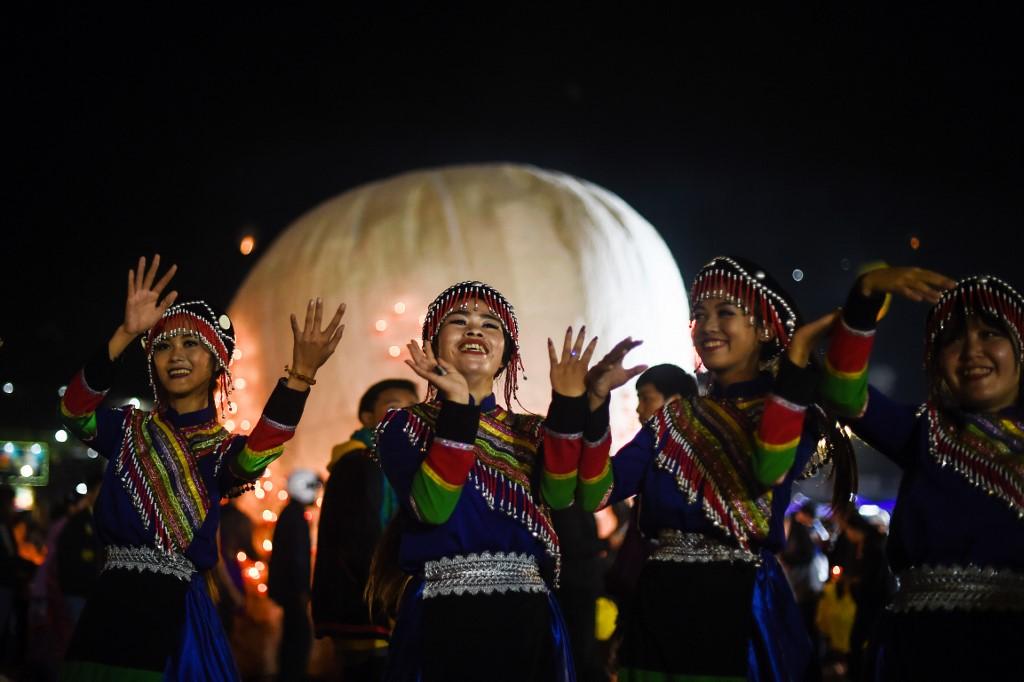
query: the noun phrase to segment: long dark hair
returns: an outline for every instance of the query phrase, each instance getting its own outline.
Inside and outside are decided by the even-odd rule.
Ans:
[[[371,561],[368,579],[364,592],[364,597],[369,607],[371,618],[376,618],[379,614],[393,620],[396,616],[401,598],[410,577],[399,568],[398,557],[401,537],[410,522],[406,513],[401,507],[385,528],[376,546]]]

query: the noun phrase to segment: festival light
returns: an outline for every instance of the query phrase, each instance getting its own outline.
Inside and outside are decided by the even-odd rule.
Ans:
[[[267,592],[267,585],[264,583],[258,583],[257,588],[258,592],[262,594]]]
[[[239,551],[236,555],[236,557],[237,561],[242,562],[246,561],[247,559],[247,554],[243,551]]]
[[[406,307],[405,303],[401,302],[396,302],[393,309],[395,313],[400,315],[406,313]]]
[[[401,355],[401,351],[400,347],[396,345],[389,346],[388,352],[389,356],[393,358],[397,358]]]
[[[269,539],[265,539],[262,543],[262,547],[264,551],[270,552],[273,548],[273,542]]]
[[[55,440],[60,443],[65,443],[68,439],[68,433],[64,429],[60,429],[55,432],[54,437]]]
[[[378,319],[375,324],[375,329],[379,332],[383,332],[387,330],[388,324],[386,320],[382,319]]]
[[[277,496],[279,500],[284,501],[288,499],[288,493],[284,490],[283,489],[279,491],[278,492]]]
[[[88,492],[88,487],[86,483],[81,482],[76,485],[75,489],[78,494],[82,495],[86,495]]]
[[[237,390],[244,390],[247,385],[246,379],[242,377],[238,377],[233,380],[234,386]]]
[[[7,382],[3,384],[3,392],[6,394],[13,394],[14,390],[14,386],[12,382]]]
[[[27,478],[33,475],[34,469],[28,464],[24,464],[20,469],[20,475]]]
[[[255,243],[255,238],[251,235],[245,235],[241,241],[239,247],[240,253],[245,256],[250,255],[254,249]]]

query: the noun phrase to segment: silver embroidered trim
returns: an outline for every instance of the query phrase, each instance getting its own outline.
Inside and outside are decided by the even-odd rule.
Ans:
[[[584,446],[590,448],[595,448],[599,446],[605,442],[605,441],[610,439],[610,426],[607,426],[602,436],[596,441],[592,441],[584,439]]]
[[[555,439],[570,440],[578,440],[583,438],[583,432],[567,433],[561,433],[550,429],[546,427],[544,427],[545,434]]]
[[[923,566],[910,568],[900,573],[897,577],[899,588],[889,608],[896,612],[935,611],[1024,611],[1024,574],[1005,569],[998,569],[970,564],[966,566],[955,565]]]
[[[149,547],[139,546],[134,547],[108,546],[106,550],[106,560],[102,570],[104,571],[115,569],[135,570],[141,573],[145,571],[172,576],[186,582],[198,571],[193,562],[180,553],[160,551]]]
[[[440,596],[490,594],[494,593],[503,594],[508,592],[547,593],[547,586],[540,574],[536,559],[532,555],[500,552],[492,553],[486,551],[479,554],[459,555],[426,562],[424,566],[425,582],[423,592],[424,599]]]
[[[701,533],[689,533],[674,529],[662,529],[658,534],[656,547],[648,558],[652,561],[687,563],[738,562],[760,565],[761,561],[760,556],[750,551],[723,542],[717,539]]]
[[[435,437],[433,442],[437,443],[443,446],[464,451],[472,451],[475,447],[475,443],[469,443],[437,437]]]

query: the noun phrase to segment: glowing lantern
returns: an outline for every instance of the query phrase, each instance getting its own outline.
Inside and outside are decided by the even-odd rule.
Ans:
[[[235,364],[236,376],[245,375],[249,389],[234,394],[242,414],[258,414],[292,353],[288,316],[294,312],[301,316],[310,297],[323,296],[326,319],[340,302],[347,302],[347,332],[335,356],[319,373],[300,425],[281,462],[285,473],[296,465],[324,469],[332,447],[357,428],[357,403],[366,386],[387,377],[406,377],[423,383],[392,356],[396,347],[404,358],[407,340],[419,338],[423,312],[430,300],[450,283],[478,278],[500,289],[516,307],[522,330],[521,342],[528,380],[520,383],[520,401],[527,410],[545,413],[550,396],[546,337],[560,340],[567,325],[587,324],[588,334],[600,336],[597,358],[628,334],[645,341],[630,357],[630,364],[670,362],[692,369],[688,306],[682,279],[671,254],[653,227],[617,196],[590,183],[561,173],[514,165],[480,165],[413,172],[357,188],[328,201],[296,220],[261,256],[234,299],[229,311],[246,352]],[[616,392],[612,406],[613,435],[619,444],[638,430],[632,386]]]

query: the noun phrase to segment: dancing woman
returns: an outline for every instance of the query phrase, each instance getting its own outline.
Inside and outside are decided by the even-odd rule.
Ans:
[[[147,270],[144,257],[129,274],[124,320],[107,343],[70,382],[59,406],[66,425],[85,443],[109,460],[94,511],[96,527],[106,553],[104,569],[75,631],[61,677],[71,680],[229,680],[238,678],[231,651],[207,590],[204,574],[216,564],[220,498],[249,489],[268,464],[277,459],[296,428],[317,370],[335,350],[343,333],[341,305],[325,331],[320,330],[323,307],[319,300],[309,302],[303,329],[292,315],[293,362],[270,396],[262,416],[248,437],[231,435],[218,423],[214,397],[218,392],[223,405],[231,383],[229,365],[236,342],[229,317],[216,314],[202,301],[175,304],[176,291],[159,298],[175,272],[173,265],[157,282],[159,255]],[[134,339],[143,334],[154,407],[152,412],[135,407],[105,408],[100,406],[113,381],[116,361]]]
[[[848,420],[855,433],[901,467],[903,473],[886,547],[900,586],[884,618],[878,644],[877,670],[881,679],[1006,679],[1019,669],[1019,637],[1024,628],[1024,412],[1021,401],[1022,340],[1024,336],[1024,298],[1006,282],[989,275],[968,277],[958,282],[919,268],[884,268],[861,275],[851,292],[829,346],[823,393]],[[933,303],[926,322],[925,359],[929,397],[921,406],[898,404],[867,384],[867,367],[880,308],[890,294]]]
[[[783,521],[795,477],[809,474],[834,456],[837,467],[836,501],[848,501],[852,478],[850,445],[823,411],[811,404],[815,380],[806,367],[812,347],[836,317],[835,312],[801,328],[796,307],[786,292],[759,266],[739,259],[718,256],[700,270],[691,289],[692,333],[695,348],[712,381],[708,394],[669,402],[657,411],[632,441],[612,458],[613,487],[609,503],[638,495],[640,529],[658,544],[642,569],[634,602],[625,609],[619,679],[625,681],[708,679],[803,679],[810,661],[810,644],[790,589],[773,554],[784,545]],[[607,405],[608,392],[622,383],[621,356],[600,361],[588,375],[591,412],[582,461],[592,460],[595,449],[607,453]],[[768,371],[777,364],[777,377]]]
[[[573,342],[571,329],[567,331],[560,358],[550,340],[552,401],[546,418],[514,413],[498,405],[493,392],[496,378],[504,373],[505,405],[515,398],[521,362],[518,324],[512,305],[494,288],[479,282],[463,282],[446,289],[429,305],[423,326],[422,346],[410,342],[410,367],[430,384],[431,395],[425,403],[392,412],[378,425],[376,451],[402,506],[398,563],[404,574],[404,588],[391,645],[388,680],[572,680],[573,674],[564,625],[550,588],[558,573],[558,543],[548,509],[568,507],[576,495],[582,433],[587,412],[585,377],[595,341],[583,349],[584,329]],[[378,595],[389,592],[383,576],[389,544],[384,540],[376,558],[370,591]]]

